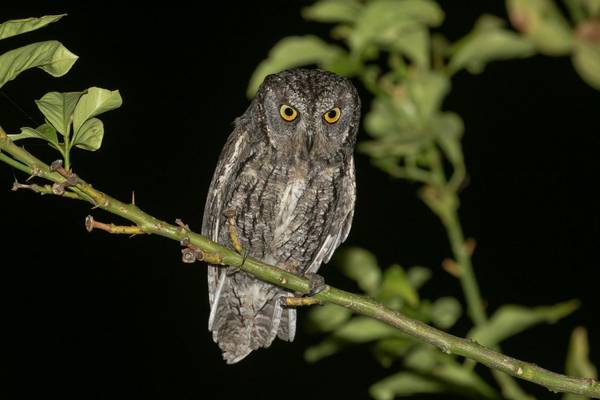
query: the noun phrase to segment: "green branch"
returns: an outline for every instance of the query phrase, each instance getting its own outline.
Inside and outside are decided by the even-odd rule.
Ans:
[[[89,217],[85,223],[89,231],[96,228],[115,233],[153,234],[179,241],[186,246],[186,250],[194,249],[192,259],[189,251],[184,251],[184,259],[189,262],[198,259],[207,260],[214,264],[237,267],[263,281],[297,292],[305,294],[309,292],[309,280],[251,258],[245,259],[238,253],[189,230],[189,228],[180,222],[176,225],[169,224],[146,213],[133,203],[124,203],[98,190],[58,164],[47,165],[11,141],[0,127],[0,160],[32,176],[37,176],[53,182],[52,193],[56,194],[61,192],[57,188],[67,189],[78,198],[132,222],[134,226],[121,227],[98,223]],[[592,379],[570,377],[552,372],[533,364],[524,362],[504,355],[470,340],[457,337],[439,330],[387,308],[372,299],[327,286],[324,291],[313,297],[318,301],[336,304],[347,308],[357,313],[381,321],[418,340],[431,344],[447,354],[455,354],[474,360],[491,368],[528,381],[544,386],[552,391],[573,393],[600,399],[600,383]]]

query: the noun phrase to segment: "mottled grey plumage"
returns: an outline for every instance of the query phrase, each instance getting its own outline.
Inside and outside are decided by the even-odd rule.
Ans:
[[[355,184],[353,152],[360,115],[360,101],[355,88],[347,79],[319,70],[295,69],[267,76],[247,111],[237,120],[221,154],[210,188],[204,214],[202,233],[213,240],[226,245],[230,243],[224,210],[233,210],[238,234],[243,248],[250,256],[298,274],[315,273],[323,263],[327,263],[338,245],[346,239],[351,225],[355,199]],[[229,363],[236,363],[257,348],[270,346],[275,337],[289,341],[293,341],[296,325],[296,311],[281,306],[281,298],[295,294],[260,281],[243,272],[231,273],[222,267],[209,266],[208,281],[211,310],[209,328],[223,352],[224,359]],[[281,105],[289,105],[298,112],[293,122],[285,120]],[[326,122],[325,114],[338,106],[342,113],[335,123]]]

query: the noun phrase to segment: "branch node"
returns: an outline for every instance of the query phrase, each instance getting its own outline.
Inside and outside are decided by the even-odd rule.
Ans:
[[[181,229],[183,233],[187,233],[191,231],[188,225],[184,223],[181,219],[177,218],[175,221],[176,225],[178,225]],[[189,238],[188,239],[189,241]],[[183,244],[182,245],[183,247]]]
[[[65,192],[65,185],[63,184],[54,183],[52,186],[52,193],[59,196],[64,194]]]

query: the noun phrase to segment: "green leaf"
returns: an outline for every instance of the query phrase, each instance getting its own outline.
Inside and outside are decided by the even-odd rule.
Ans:
[[[52,126],[65,137],[69,137],[69,132],[73,117],[73,113],[77,104],[77,103],[84,92],[69,92],[65,93],[51,92],[46,94],[40,99],[35,101],[37,106]]]
[[[382,281],[377,298],[388,306],[397,310],[401,308],[403,301],[405,301],[412,307],[418,306],[419,302],[419,296],[408,280],[403,268],[398,265],[393,265],[384,272]]]
[[[431,128],[435,136],[440,147],[449,161],[455,166],[463,164],[463,154],[460,140],[464,131],[464,125],[461,117],[457,114],[449,112],[445,112],[440,114],[434,118],[432,120]]]
[[[516,29],[522,32],[534,43],[536,47],[541,53],[549,55],[563,55],[568,53],[572,47],[573,39],[573,33],[568,23],[552,0],[506,0],[507,7],[510,19]]]
[[[352,313],[349,309],[333,304],[327,304],[317,307],[313,307],[308,314],[307,328],[314,332],[328,332],[334,330],[349,319]]]
[[[572,62],[576,70],[584,81],[595,89],[600,90],[600,44],[594,44],[583,41],[577,41],[574,47],[574,50],[572,58]]]
[[[414,28],[405,32],[399,37],[397,39],[390,43],[390,47],[394,50],[399,52],[407,57],[417,66],[421,68],[428,68],[430,63],[429,57],[430,49],[430,38],[428,30],[422,26],[415,26]]]
[[[571,336],[569,346],[566,362],[566,366],[565,370],[566,374],[570,376],[597,379],[598,375],[598,372],[596,368],[591,362],[589,358],[589,346],[587,330],[581,326],[574,329]],[[584,400],[588,398],[583,396],[572,394],[565,394],[562,398],[562,400]]]
[[[59,77],[67,73],[76,61],[78,57],[66,48],[58,41],[47,41],[43,42],[35,43],[12,50],[0,55],[0,87],[12,80],[22,72],[28,69],[36,67],[40,68],[49,74],[55,77]]]
[[[477,22],[475,27],[472,32],[462,39],[454,46],[448,67],[451,73],[456,72],[462,68],[466,68],[470,73],[478,73],[482,72],[486,64],[492,61],[528,57],[534,54],[535,50],[533,43],[515,33],[508,30],[504,29],[499,25],[497,17],[487,16],[482,16]]]
[[[570,340],[566,364],[566,373],[571,376],[596,379],[598,376],[598,372],[595,366],[591,362],[589,358],[589,344],[587,330],[583,327],[578,327],[573,330]]]
[[[41,139],[49,142],[57,146],[58,146],[58,142],[57,133],[55,129],[51,125],[47,124],[42,124],[36,128],[24,127],[21,128],[21,133],[12,135],[8,135],[13,141],[30,138]]]
[[[407,278],[411,285],[415,290],[419,290],[431,277],[431,270],[428,268],[420,266],[414,266],[409,268],[407,272]]]
[[[96,87],[91,87],[80,98],[75,108],[73,115],[73,126],[74,136],[73,140],[77,142],[82,142],[77,138],[80,133],[80,129],[85,122],[89,119],[103,113],[117,108],[122,105],[122,99],[118,90],[111,91],[109,90]]]
[[[459,363],[451,356],[441,353],[436,349],[431,346],[422,344],[413,350],[405,359],[404,363],[406,367],[418,372],[443,384],[446,392],[453,392],[473,398],[486,398],[497,399],[499,397],[495,390],[484,381],[474,370]]]
[[[357,344],[370,342],[381,339],[395,337],[400,335],[396,329],[379,321],[366,317],[355,317],[340,326],[338,326],[328,338],[316,345],[308,348],[303,355],[308,362],[314,362],[338,352],[352,343]]]
[[[370,396],[377,400],[391,400],[397,397],[406,397],[426,393],[431,394],[438,393],[442,393],[447,390],[446,385],[432,378],[411,372],[399,372],[383,379],[372,385],[369,389]]]
[[[357,19],[362,7],[361,3],[356,0],[321,0],[310,6],[306,7],[302,10],[302,16],[306,19],[326,23],[349,22],[353,22]]]
[[[460,302],[453,297],[441,297],[434,302],[430,311],[433,324],[442,329],[448,329],[454,325],[462,313],[462,308]]]
[[[487,323],[473,329],[468,336],[474,340],[486,346],[492,346],[533,326],[542,323],[553,323],[569,315],[579,307],[579,303],[576,299],[550,306],[542,306],[530,308],[518,305],[504,305],[497,310]]]
[[[424,72],[406,81],[406,90],[410,99],[416,108],[418,115],[423,125],[428,125],[434,115],[439,112],[443,100],[450,90],[450,81],[448,77],[440,73],[430,72]]]
[[[346,343],[340,342],[330,338],[328,338],[314,346],[310,346],[305,350],[304,355],[305,360],[309,363],[313,363],[332,355],[338,352],[342,349],[348,345]]]
[[[332,337],[345,342],[356,343],[365,343],[384,338],[394,337],[400,335],[396,329],[382,322],[366,317],[355,317],[334,331]]]
[[[79,148],[90,151],[97,151],[101,146],[104,134],[104,129],[102,121],[97,118],[90,118],[80,128],[74,138],[72,144],[73,145]]]
[[[343,49],[337,46],[331,45],[325,42],[316,36],[309,35],[307,36],[293,36],[285,38],[279,41],[270,51],[267,59],[263,60],[258,66],[251,77],[247,91],[248,98],[253,96],[266,76],[287,69],[305,65],[316,64],[324,68],[345,53]]]
[[[383,366],[387,368],[392,364],[394,360],[405,356],[411,348],[415,346],[415,341],[408,337],[397,337],[393,338],[388,338],[377,341],[374,350],[375,356]]]
[[[57,21],[67,14],[61,14],[59,15],[50,15],[37,18],[31,18],[10,20],[0,24],[0,40],[39,29],[47,25]]]
[[[346,276],[357,282],[358,286],[369,295],[374,296],[378,289],[381,281],[381,270],[378,265],[376,257],[371,253],[364,249],[356,247],[347,247],[336,253],[335,262]]]
[[[428,0],[406,0],[402,1],[380,0],[367,3],[356,21],[356,25],[349,39],[349,45],[355,53],[361,54],[369,43],[374,43],[384,47],[396,46],[402,41],[407,41],[406,35],[410,35],[417,31],[421,31],[426,26],[437,26],[443,22],[444,14],[436,2]],[[413,56],[415,52],[414,48],[418,45],[413,45]]]

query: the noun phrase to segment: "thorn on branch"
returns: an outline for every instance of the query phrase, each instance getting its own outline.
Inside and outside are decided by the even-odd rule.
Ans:
[[[184,223],[181,219],[177,218],[175,221],[176,225],[178,225],[184,233],[187,233],[191,231],[188,225]]]
[[[87,231],[90,232],[96,229],[102,230],[109,233],[114,234],[127,234],[132,235],[143,234],[145,233],[142,227],[136,225],[132,226],[118,226],[118,225],[102,223],[97,221],[90,215],[88,215],[85,220],[85,226]]]

